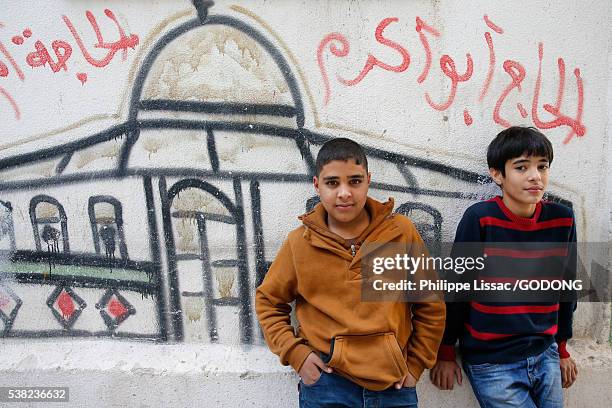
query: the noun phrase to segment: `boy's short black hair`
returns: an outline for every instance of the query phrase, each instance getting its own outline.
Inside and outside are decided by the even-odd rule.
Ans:
[[[487,155],[487,162],[489,167],[500,171],[503,176],[505,176],[505,163],[509,160],[520,156],[524,154],[528,156],[542,156],[546,158],[550,164],[553,160],[553,148],[551,143],[546,136],[534,127],[512,126],[500,132],[488,146]]]
[[[325,142],[319,151],[316,160],[316,174],[319,175],[324,165],[325,165],[332,161],[337,160],[346,161],[350,159],[353,159],[357,165],[362,165],[368,173],[368,167],[367,158],[363,149],[358,143],[347,138],[336,138]]]

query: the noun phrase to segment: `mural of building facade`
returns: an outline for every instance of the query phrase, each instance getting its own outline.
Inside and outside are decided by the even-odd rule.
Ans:
[[[125,118],[108,128],[54,144],[0,157],[0,337],[105,337],[116,339],[232,344],[262,342],[253,308],[254,293],[286,233],[297,224],[297,216],[318,202],[311,185],[316,154],[321,144],[332,137],[349,136],[365,142],[374,178],[371,191],[375,198],[395,197],[396,211],[411,216],[428,245],[435,251],[437,243],[452,239],[458,215],[469,205],[496,193],[496,188],[484,173],[441,156],[416,154],[390,149],[351,130],[310,125],[312,112],[303,77],[273,31],[238,6],[223,14],[206,2],[196,1],[188,14],[169,20],[148,43],[124,30],[112,11],[104,12],[121,33],[114,46],[98,37],[98,45],[105,46],[111,59],[134,48],[142,51],[130,87]],[[337,97],[332,86],[352,87],[377,71],[402,72],[401,68],[370,55],[355,80],[333,79],[331,68],[325,65],[325,49],[340,58],[348,53],[348,40],[338,33],[323,38],[313,55],[320,69],[325,104]],[[557,126],[565,126],[567,141],[585,136],[587,129],[582,113],[563,113],[563,83],[559,85],[557,103],[549,106]],[[62,18],[78,46],[55,44],[57,63],[87,49],[70,18]],[[501,106],[512,89],[520,90],[525,73],[518,65],[503,65],[512,80],[496,109],[495,122],[501,124]],[[584,210],[584,201],[570,189],[555,187],[549,198]],[[439,62],[450,80],[452,104],[458,84],[468,80],[467,72],[459,75],[448,57]],[[379,24],[374,38],[406,58],[405,48],[385,37],[383,32],[393,21]],[[438,31],[421,20],[416,30],[423,45],[428,44],[425,35],[440,36]],[[43,64],[43,43],[29,60],[35,66],[52,66],[53,55]],[[450,103],[437,104],[430,96],[427,103],[437,111],[444,111]],[[75,76],[85,87],[91,80],[81,71]],[[489,28],[499,35],[499,28],[485,16]],[[576,89],[583,87],[581,74],[575,73]],[[536,117],[532,117],[536,126],[553,128]],[[466,127],[475,114],[464,111]],[[89,64],[106,62],[89,56]],[[25,31],[17,42],[28,40]],[[524,119],[524,106],[516,110]]]

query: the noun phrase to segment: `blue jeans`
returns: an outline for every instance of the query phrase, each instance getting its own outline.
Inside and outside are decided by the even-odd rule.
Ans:
[[[554,341],[551,346],[542,353],[514,363],[498,364],[485,363],[481,364],[462,364],[469,379],[478,402],[482,408],[512,407],[531,408],[563,408],[563,398],[558,347]]]
[[[321,377],[314,384],[306,385],[301,381],[298,386],[299,392],[299,408],[360,408],[416,408],[418,401],[415,387],[406,387],[398,390],[392,387],[382,391],[370,391],[337,374],[321,372]]]

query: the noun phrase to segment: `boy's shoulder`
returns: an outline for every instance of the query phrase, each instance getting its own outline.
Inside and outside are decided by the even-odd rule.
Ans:
[[[423,240],[414,222],[407,216],[400,213],[391,213],[386,217],[385,221],[374,230],[366,239],[381,243],[391,242],[396,243],[400,243],[423,244]],[[390,235],[386,234],[391,231]]]
[[[542,216],[547,219],[558,218],[574,218],[574,213],[572,208],[563,204],[556,202],[546,200],[542,200]]]
[[[488,216],[501,216],[503,213],[500,208],[497,202],[497,198],[493,198],[486,200],[477,202],[473,204],[466,209],[464,213],[464,217],[469,216],[480,218]]]
[[[415,225],[413,221],[408,217],[402,214],[398,213],[393,213],[388,216],[388,219],[391,223],[400,228],[403,233],[412,234],[417,230]]]
[[[307,227],[303,225],[299,225],[288,233],[286,239],[286,241],[291,242],[296,242],[296,240],[300,240],[304,239],[305,234],[309,233],[308,232],[308,228]]]

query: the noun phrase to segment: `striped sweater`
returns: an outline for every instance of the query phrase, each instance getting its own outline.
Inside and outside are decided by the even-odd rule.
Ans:
[[[557,341],[561,358],[570,357],[564,344],[572,335],[572,317],[576,302],[511,302],[484,302],[472,300],[468,302],[448,302],[445,332],[438,354],[438,360],[455,360],[455,345],[458,339],[463,360],[469,364],[492,363],[511,363],[539,354],[549,347],[552,342]],[[562,256],[565,264],[575,271],[576,263],[576,229],[572,209],[559,204],[545,201],[538,202],[534,215],[530,218],[519,217],[511,212],[504,204],[500,196],[487,201],[476,203],[467,209],[457,228],[455,242],[483,242],[487,256],[494,256],[498,258],[497,276],[488,278],[492,281],[516,278],[524,268],[526,259],[536,257],[550,258]],[[495,243],[515,243],[526,249],[533,243],[533,251],[508,249],[508,245],[495,247]],[[541,243],[563,243],[550,249],[541,249]]]

